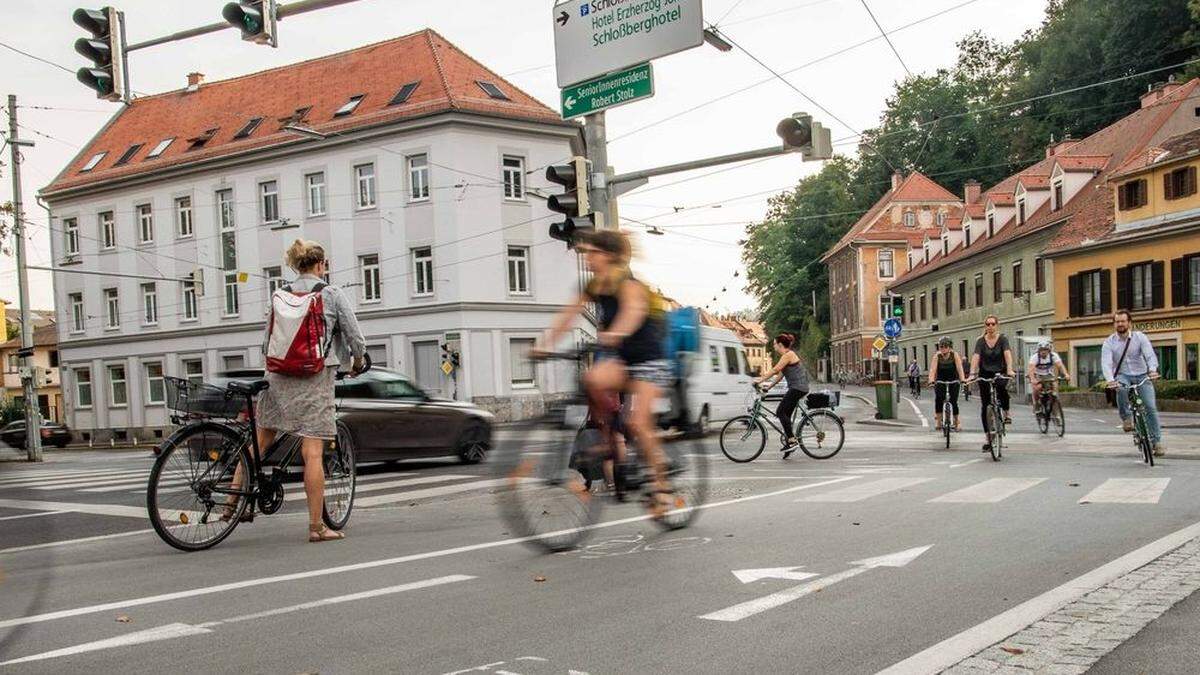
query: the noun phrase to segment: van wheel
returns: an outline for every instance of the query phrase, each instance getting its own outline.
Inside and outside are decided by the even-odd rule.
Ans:
[[[693,430],[693,436],[697,438],[701,438],[708,434],[710,430],[710,416],[708,407],[706,404],[702,409],[695,426]]]

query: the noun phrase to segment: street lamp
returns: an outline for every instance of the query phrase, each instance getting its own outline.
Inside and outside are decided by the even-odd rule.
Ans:
[[[703,38],[704,42],[717,49],[722,52],[728,52],[733,49],[733,45],[720,36],[718,29],[714,27],[711,27],[703,30]]]

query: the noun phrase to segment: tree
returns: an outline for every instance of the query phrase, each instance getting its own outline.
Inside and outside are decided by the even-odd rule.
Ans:
[[[10,341],[20,336],[21,332],[21,327],[19,323],[5,320],[6,336],[5,340]]]

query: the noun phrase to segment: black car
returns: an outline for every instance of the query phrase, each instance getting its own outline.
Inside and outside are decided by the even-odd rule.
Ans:
[[[44,422],[41,426],[41,434],[42,444],[62,448],[71,441],[72,435],[69,429],[63,424]],[[15,448],[24,448],[26,441],[26,425],[24,420],[12,422],[0,429],[0,440]]]

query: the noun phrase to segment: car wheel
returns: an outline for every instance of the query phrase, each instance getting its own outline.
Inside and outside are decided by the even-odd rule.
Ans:
[[[464,431],[457,446],[457,453],[461,461],[465,464],[475,464],[484,461],[490,448],[490,436],[486,427],[478,423],[470,423]]]

